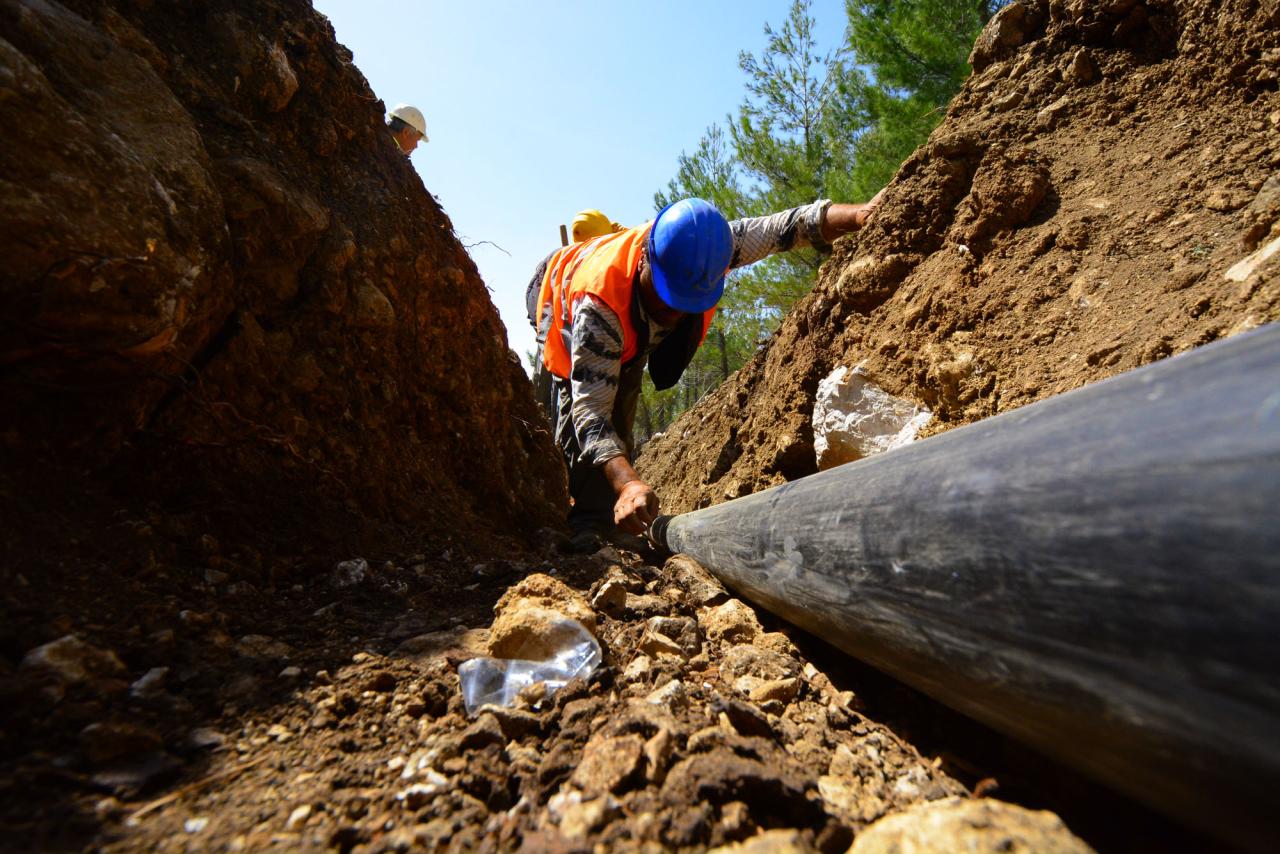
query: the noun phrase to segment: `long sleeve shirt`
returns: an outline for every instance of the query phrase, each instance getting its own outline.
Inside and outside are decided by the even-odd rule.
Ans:
[[[628,452],[612,424],[612,413],[618,389],[623,341],[621,321],[604,302],[586,293],[572,308],[571,351],[572,426],[584,462],[597,466]],[[766,216],[734,220],[730,224],[734,247],[729,267],[739,268],[781,252],[808,247],[828,249],[829,245],[820,235],[829,199]],[[671,330],[654,321],[644,309],[641,302],[641,322],[648,324],[648,348],[642,357],[652,351]]]

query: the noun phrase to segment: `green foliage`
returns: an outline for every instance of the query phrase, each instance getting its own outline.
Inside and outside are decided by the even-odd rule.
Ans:
[[[872,71],[873,82],[861,84],[861,93],[841,93],[862,100],[869,129],[854,142],[854,165],[844,186],[854,197],[863,197],[888,183],[900,165],[942,120],[945,107],[969,73],[968,56],[982,27],[1007,0],[847,0],[849,51]]]
[[[677,199],[695,195],[713,202],[729,219],[767,214],[826,198],[849,202],[868,199],[889,181],[899,166],[941,121],[945,106],[968,74],[967,57],[982,26],[1007,0],[847,0],[848,24],[841,49],[821,54],[808,0],[794,0],[781,27],[765,24],[766,47],[759,56],[745,51],[738,55],[747,93],[735,116],[726,117],[727,133],[713,123],[692,154],[680,154],[675,178],[655,196],[656,210]],[[646,378],[637,415],[637,434],[641,442],[660,430],[745,363],[766,340],[792,305],[812,288],[821,259],[818,252],[806,249],[783,254],[732,272],[708,338],[676,388],[657,393]]]

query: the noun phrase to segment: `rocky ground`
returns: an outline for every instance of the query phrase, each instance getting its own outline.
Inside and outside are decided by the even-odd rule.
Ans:
[[[262,556],[163,514],[136,518],[103,504],[97,542],[74,539],[54,568],[23,556],[50,531],[10,532],[17,559],[2,567],[5,612],[0,697],[6,712],[0,743],[0,846],[20,850],[613,850],[699,850],[742,843],[766,851],[887,851],[922,833],[937,850],[1090,851],[1046,805],[1101,850],[1153,851],[1212,845],[946,711],[728,595],[721,585],[689,559],[607,550],[574,558],[557,551],[563,537],[546,530],[541,551],[514,559],[480,559],[457,544],[418,553],[306,558],[310,565],[262,566]],[[600,668],[549,697],[528,691],[511,710],[487,707],[466,715],[457,666],[474,656],[531,654],[557,614],[574,618],[595,632],[604,653]]]

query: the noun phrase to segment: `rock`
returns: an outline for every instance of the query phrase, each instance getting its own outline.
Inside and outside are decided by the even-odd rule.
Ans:
[[[646,631],[637,644],[637,649],[646,656],[657,658],[666,655],[684,660],[689,657],[683,648],[674,640],[662,635]]]
[[[718,604],[728,599],[728,594],[721,583],[697,562],[684,555],[677,555],[667,560],[662,571],[670,578],[680,598],[684,603],[696,607],[704,607]]]
[[[291,812],[285,824],[285,830],[292,832],[296,832],[302,828],[310,817],[312,812],[312,807],[308,803],[297,807]]]
[[[1074,55],[1066,73],[1066,79],[1077,85],[1086,85],[1095,81],[1099,75],[1099,69],[1094,61],[1084,49],[1080,49]]]
[[[627,595],[627,589],[623,582],[617,579],[607,579],[599,588],[591,601],[593,607],[606,613],[619,613],[624,607]]]
[[[368,562],[363,557],[350,560],[339,562],[335,567],[331,576],[331,584],[340,589],[350,588],[363,583],[368,574],[369,568]]]
[[[266,735],[279,743],[285,743],[293,739],[293,734],[289,729],[280,724],[274,724],[268,728]]]
[[[863,364],[851,367],[840,365],[819,382],[811,419],[814,437],[813,447],[819,470],[824,470],[911,443],[932,418],[932,410],[917,401],[891,395],[870,379]],[[787,559],[794,559],[799,554],[788,554]]]
[[[201,816],[188,819],[184,821],[183,828],[184,832],[195,835],[205,830],[209,823],[208,817]]]
[[[438,772],[428,769],[426,773],[426,781],[411,785],[397,794],[396,799],[404,803],[406,807],[412,810],[416,810],[425,806],[440,792],[448,785],[448,779]]]
[[[541,728],[541,719],[538,715],[525,710],[488,705],[481,707],[482,712],[491,715],[496,719],[505,738],[509,740],[517,740],[525,736],[539,732]]]
[[[299,679],[302,673],[301,668],[297,666],[292,665],[282,669],[278,675],[279,678],[284,680],[291,681]]]
[[[460,744],[461,750],[473,750],[481,748],[489,744],[505,744],[506,738],[497,719],[491,712],[484,712],[462,734]]]
[[[220,748],[226,744],[226,736],[210,728],[195,728],[189,732],[185,740],[185,746],[192,750],[215,749]]]
[[[624,611],[626,615],[635,618],[646,618],[670,614],[672,603],[662,596],[650,594],[639,595],[627,593],[624,604]]]
[[[775,829],[764,831],[743,841],[717,847],[709,850],[708,854],[813,854],[817,849],[807,842],[803,834],[796,829]]]
[[[582,759],[569,781],[589,797],[621,792],[639,771],[644,752],[645,741],[638,735],[633,734],[615,737],[592,738],[584,749]]]
[[[1245,191],[1216,188],[1206,194],[1204,205],[1211,210],[1222,212],[1231,212],[1246,206],[1250,201],[1250,195]]]
[[[529,576],[508,590],[495,605],[495,618],[489,635],[489,654],[494,657],[545,660],[576,638],[576,630],[564,624],[566,620],[577,621],[592,634],[596,634],[596,620],[594,612],[584,598],[556,579],[540,573]]]
[[[974,854],[1003,854],[1010,851],[1032,851],[1038,854],[1087,854],[1093,850],[1069,831],[1056,815],[1047,811],[1033,811],[995,800],[953,797],[917,805],[906,811],[883,818],[858,834],[849,854],[898,854],[907,850],[919,854],[949,854],[958,850]]]
[[[579,791],[560,791],[548,801],[547,808],[548,812],[555,820],[561,835],[573,839],[581,838],[596,830],[618,812],[618,802],[610,795],[585,801]]]
[[[646,741],[643,750],[646,761],[646,778],[652,782],[660,782],[669,760],[675,749],[674,737],[670,729],[665,726],[660,726],[657,732]]]
[[[150,699],[164,695],[164,683],[169,672],[169,667],[156,667],[150,669],[130,686],[130,695],[136,699]]]
[[[158,735],[152,731],[130,723],[94,723],[85,727],[79,734],[79,740],[86,757],[95,764],[107,762],[126,756],[149,753],[159,750],[163,743]]]
[[[22,660],[20,667],[23,671],[45,674],[54,678],[60,685],[54,689],[57,698],[61,697],[61,686],[76,684],[95,678],[120,676],[126,672],[125,666],[114,652],[97,648],[85,642],[75,635],[68,635],[29,651]]]
[[[1008,56],[1027,39],[1033,29],[1039,25],[1042,17],[1038,7],[1022,2],[1014,2],[997,12],[986,25],[976,41],[969,58],[969,62],[975,74],[979,73],[995,62]]]
[[[800,677],[802,670],[800,664],[789,656],[770,650],[747,644],[739,644],[729,648],[725,653],[720,669],[723,677],[730,682],[747,675],[762,680],[771,680]]]
[[[621,675],[622,682],[629,683],[643,681],[647,681],[652,669],[652,659],[647,655],[642,654],[635,657],[626,667]]]
[[[645,702],[654,705],[662,707],[672,712],[679,710],[688,704],[688,695],[683,682],[677,679],[672,679],[646,696]]]
[[[718,699],[714,706],[717,711],[724,713],[735,730],[744,736],[773,738],[775,734],[766,716],[761,711],[751,704],[735,699]]]
[[[800,654],[799,650],[787,635],[781,632],[768,632],[760,635],[753,641],[753,645],[761,649],[770,651],[791,658],[798,658]]]
[[[776,700],[784,705],[791,703],[798,695],[801,687],[801,680],[794,678],[761,681],[749,676],[744,676],[735,681],[735,688],[746,693],[751,700],[763,704]]]
[[[700,615],[700,621],[704,631],[709,639],[733,644],[742,643],[749,643],[759,635],[763,630],[753,609],[738,599],[731,599],[718,606],[710,609]]]

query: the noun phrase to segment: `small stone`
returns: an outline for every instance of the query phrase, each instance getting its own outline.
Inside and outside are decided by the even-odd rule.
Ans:
[[[185,741],[186,747],[193,750],[221,748],[226,742],[226,736],[210,728],[196,728],[189,733]]]
[[[282,669],[278,675],[282,679],[291,681],[300,678],[302,672],[300,667],[291,665]]]
[[[688,695],[683,683],[677,679],[673,679],[653,691],[645,698],[645,702],[663,707],[673,712],[688,704]]]
[[[628,593],[625,598],[624,611],[627,615],[636,618],[649,618],[655,616],[664,616],[670,613],[672,608],[672,603],[662,596],[651,594],[632,594]]]
[[[397,800],[402,801],[410,810],[417,810],[424,806],[448,785],[448,780],[440,773],[429,769],[426,773],[426,782],[415,783],[396,795]]]
[[[706,612],[701,616],[701,623],[709,639],[731,643],[749,643],[761,634],[763,630],[753,609],[738,599],[732,599]]]
[[[1066,73],[1068,81],[1080,85],[1088,84],[1097,79],[1099,72],[1098,66],[1084,49],[1080,49],[1074,55]]]
[[[973,854],[998,854],[1012,850],[1037,852],[1041,854],[1092,854],[1092,849],[1069,831],[1054,812],[1034,811],[1011,804],[988,799],[969,799],[952,797],[915,805],[905,811],[884,817],[859,833],[849,854],[888,854],[892,852],[911,851],[923,854],[963,851]]]
[[[638,735],[633,734],[612,738],[592,739],[584,750],[582,759],[571,778],[571,783],[581,789],[587,797],[619,792],[638,770],[644,753],[644,740]]]
[[[591,601],[592,606],[598,610],[608,613],[620,612],[625,604],[627,593],[626,587],[620,580],[611,578],[605,581],[596,592]]]
[[[717,704],[717,708],[724,713],[736,731],[745,736],[772,738],[775,734],[765,714],[753,705],[736,699],[728,699]]]
[[[556,819],[560,835],[570,839],[580,839],[596,830],[618,812],[618,802],[610,795],[585,801],[579,792],[570,790],[557,793],[548,802],[548,812]]]
[[[772,701],[776,701],[785,705],[790,703],[798,696],[802,682],[795,678],[789,678],[777,680],[753,681],[753,677],[743,677],[734,684],[740,691],[745,684],[746,693],[751,700],[763,704]]]
[[[729,598],[723,586],[710,573],[694,560],[684,555],[678,555],[669,559],[664,566],[663,571],[671,579],[685,603],[695,607],[704,607],[718,604]]]
[[[630,683],[642,681],[646,681],[652,670],[652,661],[648,655],[637,655],[626,667],[621,676],[623,683]]]
[[[205,830],[209,823],[208,817],[193,817],[185,821],[183,825],[184,832],[191,834],[197,834]]]
[[[505,744],[506,738],[496,717],[492,712],[483,712],[462,734],[459,747],[463,750],[479,749],[489,744]]]
[[[205,570],[204,575],[205,582],[211,585],[218,585],[226,583],[230,577],[228,573],[220,570],[210,568]]]
[[[643,752],[646,759],[646,778],[651,782],[660,781],[667,764],[674,750],[674,738],[670,729],[663,725],[656,733],[645,742]]]
[[[1205,207],[1218,212],[1231,212],[1243,207],[1250,202],[1250,196],[1246,191],[1215,189],[1208,193],[1204,202]]]
[[[93,647],[72,633],[30,651],[24,657],[20,665],[23,670],[49,673],[64,684],[76,684],[87,680],[92,677],[117,676],[127,672],[124,664],[114,652]]]
[[[340,589],[349,588],[360,584],[366,579],[369,568],[368,563],[363,557],[350,560],[339,562],[335,567],[331,577],[331,584]]]
[[[267,731],[266,735],[271,738],[280,743],[285,743],[293,739],[293,734],[289,729],[279,724],[273,724]]]
[[[130,686],[130,695],[136,699],[148,699],[160,696],[164,693],[164,683],[169,671],[169,667],[156,667],[149,670]]]
[[[665,655],[684,660],[688,658],[688,654],[683,647],[673,639],[647,630],[638,643],[637,649],[645,655],[657,658]]]
[[[523,709],[509,708],[492,705],[487,705],[480,708],[483,712],[492,715],[497,721],[504,736],[510,740],[517,740],[527,735],[537,733],[541,728],[541,718],[532,712]]]
[[[312,812],[312,808],[310,804],[305,804],[295,808],[290,814],[285,824],[286,831],[294,832],[302,828],[310,817]]]

